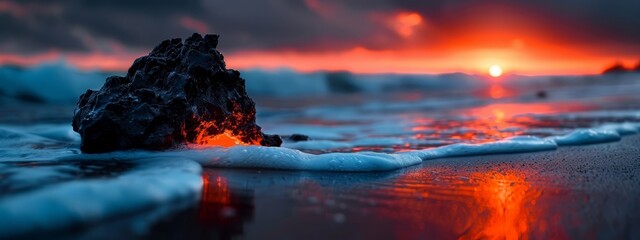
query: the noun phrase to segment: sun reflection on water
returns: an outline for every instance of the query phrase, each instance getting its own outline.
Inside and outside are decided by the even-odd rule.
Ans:
[[[208,169],[203,173],[204,185],[199,211],[199,222],[204,229],[232,236],[242,235],[249,222],[257,221],[277,229],[282,225],[305,229],[322,226],[364,236],[383,236],[387,238],[414,239],[566,239],[573,235],[567,230],[581,227],[583,222],[579,217],[579,206],[571,207],[581,201],[561,188],[540,184],[538,175],[527,168],[506,168],[499,166],[466,170],[437,164],[405,171],[400,174],[353,175],[321,173],[305,173],[245,171],[228,172]],[[285,196],[291,201],[275,202],[268,200],[275,196]],[[289,216],[296,216],[298,220],[288,221]],[[254,191],[258,193],[256,199],[262,200],[254,200]],[[380,226],[374,230],[370,226]],[[350,226],[343,229],[339,226]],[[277,221],[268,220],[282,218]],[[563,206],[559,212],[558,206]]]
[[[472,175],[471,179],[477,183],[473,197],[473,203],[480,211],[478,215],[473,217],[474,223],[466,234],[462,235],[460,239],[478,239],[482,238],[495,239],[516,239],[527,238],[530,227],[535,217],[535,213],[532,209],[541,193],[540,191],[532,187],[525,181],[523,177],[513,173],[502,174],[504,173],[489,172],[491,173],[477,173]]]
[[[506,89],[500,85],[496,84],[492,84],[489,88],[488,94],[491,98],[495,99],[499,99],[507,96],[510,95]]]
[[[427,224],[428,230],[433,231],[430,236],[438,238],[481,239],[528,239],[533,235],[544,235],[548,233],[547,229],[542,229],[548,225],[540,215],[553,216],[553,213],[545,213],[543,207],[538,204],[538,200],[542,193],[540,189],[526,181],[526,174],[515,171],[504,172],[494,171],[484,171],[472,173],[466,176],[453,176],[446,174],[441,176],[437,172],[431,173],[420,171],[406,174],[394,181],[393,188],[377,193],[388,198],[382,204],[394,206],[404,206],[399,209],[389,209],[381,208],[376,211],[378,215],[384,218],[399,219],[404,222],[410,222],[420,226]],[[405,234],[407,226],[397,225],[394,230],[402,238],[420,238],[424,235],[417,236]]]
[[[481,143],[499,140],[514,136],[522,135],[533,126],[544,125],[544,127],[557,127],[557,123],[553,121],[539,119],[534,116],[538,114],[551,114],[564,111],[576,111],[588,109],[588,106],[574,103],[497,103],[483,106],[458,110],[451,112],[450,116],[428,117],[412,114],[406,115],[406,120],[414,126],[409,129],[413,132],[413,139],[430,140],[437,140],[442,141],[441,145],[461,142],[470,143]],[[425,146],[412,146],[403,150],[419,149]]]

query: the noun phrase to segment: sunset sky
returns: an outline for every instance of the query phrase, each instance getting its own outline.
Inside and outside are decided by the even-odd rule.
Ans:
[[[237,69],[258,68],[274,69],[287,68],[302,71],[331,70],[346,70],[358,73],[435,73],[452,72],[485,73],[491,65],[500,65],[505,72],[536,75],[553,74],[583,74],[600,73],[606,66],[618,61],[633,67],[640,59],[640,1],[570,0],[566,1],[548,0],[533,1],[515,0],[449,0],[445,1],[409,0],[405,1],[383,0],[263,0],[259,1],[239,0],[131,1],[127,0],[91,1],[0,0],[0,64],[32,65],[48,61],[66,61],[83,69],[126,70],[135,58],[145,54],[163,39],[188,36],[193,32],[221,34],[219,50],[225,55],[228,67]]]

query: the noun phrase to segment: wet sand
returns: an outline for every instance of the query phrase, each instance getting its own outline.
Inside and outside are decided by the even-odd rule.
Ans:
[[[441,239],[514,238],[553,239],[577,238],[582,239],[640,239],[640,135],[625,136],[620,142],[560,148],[554,151],[452,158],[427,161],[419,165],[397,171],[378,173],[340,173],[252,170],[206,169],[203,174],[205,184],[200,205],[181,212],[154,225],[147,238],[232,238],[263,239],[330,239],[334,238],[365,239],[386,239],[391,238],[414,239],[436,238]]]

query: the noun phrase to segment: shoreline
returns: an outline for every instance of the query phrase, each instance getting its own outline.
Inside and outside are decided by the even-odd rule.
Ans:
[[[204,194],[199,206],[182,212],[153,226],[147,239],[166,235],[195,237],[210,236],[241,236],[247,238],[302,238],[309,235],[319,238],[389,238],[401,236],[405,238],[468,238],[496,237],[545,238],[621,238],[632,239],[640,237],[640,212],[640,147],[640,135],[630,135],[617,142],[563,147],[553,151],[458,157],[429,160],[417,165],[392,171],[359,173],[210,168],[204,169],[203,176],[218,184],[205,184],[204,189],[209,194]],[[224,211],[234,210],[236,215],[224,217]],[[219,226],[221,220],[228,224]],[[180,223],[180,228],[170,228]]]
[[[423,161],[419,164],[391,171],[375,172],[341,172],[222,168],[205,168],[201,175],[204,184],[199,204],[161,218],[152,224],[145,238],[155,238],[165,236],[179,236],[198,237],[225,234],[250,238],[301,238],[312,232],[314,236],[333,237],[394,237],[401,232],[410,238],[436,237],[449,238],[488,236],[485,229],[497,222],[517,232],[497,232],[498,236],[528,236],[534,238],[545,238],[557,236],[558,232],[577,238],[586,237],[595,232],[600,236],[631,238],[640,236],[630,229],[640,229],[640,212],[640,149],[640,134],[625,135],[620,141],[586,145],[564,146],[552,151],[450,157]],[[76,238],[95,236],[95,231],[118,232],[123,236],[139,237],[140,232],[127,225],[109,223],[125,219],[114,219],[99,223],[85,230],[59,234]],[[370,226],[377,227],[366,235],[359,230]],[[286,225],[289,230],[270,231]],[[528,228],[518,230],[519,224],[524,224]]]

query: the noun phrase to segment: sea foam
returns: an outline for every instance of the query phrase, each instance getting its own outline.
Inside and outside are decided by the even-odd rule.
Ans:
[[[198,161],[205,166],[220,167],[234,167],[265,168],[299,170],[346,171],[383,171],[396,169],[417,164],[426,160],[451,157],[509,153],[518,153],[551,150],[555,149],[559,146],[601,143],[621,140],[621,135],[638,132],[640,125],[635,123],[610,123],[591,129],[577,129],[565,135],[542,138],[530,136],[517,136],[498,141],[476,144],[459,143],[423,150],[417,150],[391,154],[367,152],[349,153],[309,154],[286,148],[273,148],[249,146],[240,146],[226,149],[216,148],[201,150],[196,154],[192,152],[185,157]],[[399,144],[394,140],[382,137],[378,143],[374,138],[366,141],[349,143],[325,140],[290,143],[285,145],[292,148],[309,149],[347,148],[351,147],[393,144]]]
[[[100,222],[116,217],[135,214],[143,210],[162,205],[167,205],[184,201],[194,201],[198,199],[202,184],[200,165],[192,161],[177,158],[148,158],[136,160],[134,168],[117,177],[102,179],[95,179],[67,182],[45,186],[28,192],[11,194],[0,199],[0,238],[23,236],[33,232],[43,232]],[[102,159],[108,161],[112,159]]]

